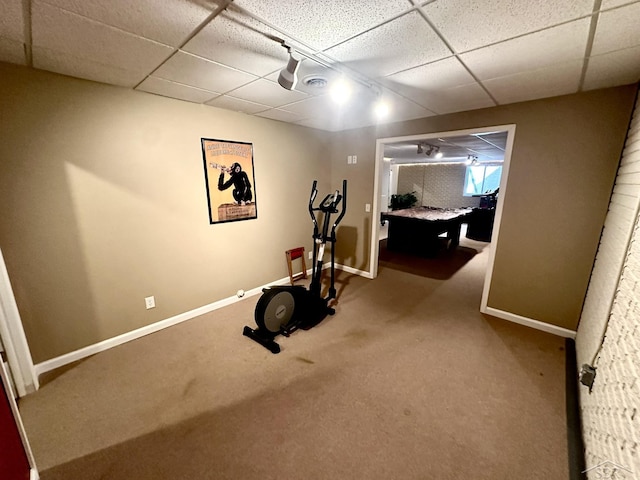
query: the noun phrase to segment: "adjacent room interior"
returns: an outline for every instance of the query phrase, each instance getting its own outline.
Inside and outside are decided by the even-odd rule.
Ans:
[[[0,471],[19,479],[333,478],[404,479],[443,478],[600,478],[611,470],[640,473],[638,397],[640,240],[640,123],[637,106],[640,75],[640,1],[523,2],[416,0],[369,2],[282,2],[278,0],[142,1],[7,0],[0,8],[0,329],[4,395],[1,436],[19,454],[0,455]],[[268,317],[276,322],[278,354],[242,334]],[[291,282],[285,251],[303,247],[308,277]],[[318,309],[328,307],[313,328],[289,330],[290,322]],[[313,214],[340,221],[323,239],[314,228]],[[278,286],[285,294],[263,309],[264,288]],[[315,286],[312,265],[323,277]],[[334,264],[335,286],[328,281]]]
[[[377,233],[372,231],[372,242],[377,241],[387,257],[395,250],[408,256],[406,261],[412,261],[412,257],[442,257],[440,250],[454,250],[462,237],[483,242],[491,242],[505,156],[507,160],[507,171],[511,152],[507,150],[507,137],[515,131],[487,128],[474,132],[441,132],[428,137],[412,136],[399,140],[383,140],[383,159],[378,161],[380,222]],[[408,220],[397,218],[405,208],[409,216],[423,216],[430,226],[422,227],[412,219]],[[390,223],[394,224],[395,237],[389,238]],[[431,231],[440,238],[431,242],[428,237]],[[425,237],[420,237],[420,229]]]

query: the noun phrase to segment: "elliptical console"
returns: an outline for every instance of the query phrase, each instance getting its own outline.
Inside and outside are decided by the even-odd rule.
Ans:
[[[256,329],[245,326],[242,333],[274,353],[280,353],[280,347],[273,339],[280,334],[288,337],[292,332],[300,328],[308,329],[318,324],[328,315],[332,315],[336,312],[328,303],[337,296],[334,283],[335,273],[335,250],[333,246],[336,241],[335,231],[346,212],[347,181],[343,179],[342,193],[338,190],[326,196],[317,208],[312,205],[318,193],[317,181],[313,181],[309,203],[309,212],[314,225],[313,237],[314,241],[312,279],[308,290],[301,286],[274,286],[263,289],[263,294],[258,301],[255,312]],[[324,252],[327,243],[331,243],[331,282],[327,297],[323,298],[321,291],[321,282]],[[323,225],[320,233],[316,214],[320,210],[323,214]],[[340,213],[331,225],[331,215]],[[337,209],[341,203],[341,210]]]

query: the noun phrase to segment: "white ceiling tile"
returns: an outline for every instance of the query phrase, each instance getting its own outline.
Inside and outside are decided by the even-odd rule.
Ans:
[[[304,100],[288,105],[285,109],[298,114],[302,117],[322,117],[339,119],[349,117],[356,117],[360,116],[368,118],[371,113],[374,99],[373,96],[355,96],[348,101],[342,104],[338,104],[328,95],[321,95],[323,96],[310,97]]]
[[[489,107],[496,105],[486,92],[478,84],[463,85],[434,91],[429,95],[425,95],[423,99],[420,103],[430,110],[438,114],[443,114]]]
[[[163,96],[187,101],[197,103],[203,103],[219,95],[219,93],[188,86],[155,77],[148,77],[135,89]]]
[[[118,86],[129,87],[133,87],[145,78],[146,72],[122,69],[111,65],[106,65],[86,59],[81,59],[61,52],[39,47],[32,47],[33,66],[36,68],[70,76]]]
[[[0,61],[17,64],[23,65],[27,65],[26,58],[24,48],[24,44],[21,42],[3,38],[0,37]]]
[[[222,95],[204,103],[208,105],[229,110],[250,114],[254,114],[271,108],[271,107],[243,100],[227,95]]]
[[[323,130],[332,132],[361,127],[370,125],[354,125],[349,121],[339,117],[318,117],[316,118],[305,118],[294,123],[299,125]]]
[[[285,89],[277,83],[262,79],[258,80],[230,92],[231,96],[256,103],[268,104],[271,107],[277,107],[301,100],[308,95],[295,90],[291,91]]]
[[[451,57],[446,59],[418,67],[386,77],[383,81],[384,84],[416,101],[422,91],[431,92],[440,89],[444,89],[473,83],[474,79],[456,57]]]
[[[223,93],[255,80],[256,77],[247,73],[232,69],[220,64],[180,51],[174,55],[158,69],[154,72],[154,76],[203,89]]]
[[[409,9],[411,4],[405,0],[377,0],[373,2],[369,0],[324,0],[320,1],[294,0],[284,3],[280,0],[235,0],[235,4],[268,22],[279,27],[293,38],[298,40],[315,49],[322,50],[338,43],[352,36],[375,26]]]
[[[285,110],[273,108],[256,114],[258,116],[275,120],[292,123],[301,119],[300,115]]]
[[[351,68],[371,77],[377,77],[384,76],[449,56],[451,52],[424,20],[417,12],[413,12],[367,32],[328,50],[325,53]],[[412,32],[410,37],[405,32]]]
[[[446,59],[386,77],[383,82],[386,86],[422,106],[437,113],[447,113],[453,110],[457,111],[462,105],[467,105],[471,108],[479,108],[493,105],[492,101],[482,89],[475,84],[475,80],[455,57]],[[480,95],[476,102],[471,97],[475,94]],[[454,96],[460,96],[457,100]]]
[[[2,0],[2,4],[0,8],[0,42],[4,43],[6,39],[23,42],[24,40],[24,22],[22,0]]]
[[[332,117],[326,118],[307,118],[297,122],[296,123],[303,126],[325,130],[334,132],[371,126],[376,125],[375,120],[367,121],[362,118],[355,118],[351,117],[347,118],[339,117]]]
[[[395,93],[386,91],[383,96],[384,100],[389,104],[389,114],[384,119],[380,120],[385,123],[428,117],[435,115],[435,113]]]
[[[268,35],[276,35],[272,30],[250,18],[243,16],[233,10],[229,10],[220,15],[184,46],[183,50],[234,68],[257,75],[262,76],[282,68],[286,65],[288,58],[287,50],[274,40],[269,38]]]
[[[333,131],[349,128],[353,128],[416,118],[421,118],[433,115],[430,111],[396,94],[385,89],[382,94],[382,98],[389,107],[389,114],[384,118],[379,120],[376,116],[375,109],[378,98],[370,94],[357,96],[347,103],[340,105],[336,104],[328,95],[309,98],[286,107],[290,111],[298,114],[304,119],[295,123],[316,128],[327,129]]]
[[[26,64],[30,48],[34,67],[72,76],[132,88],[141,83],[139,90],[247,113],[329,130],[338,130],[376,124],[372,111],[378,86],[392,106],[387,121],[400,121],[577,91],[589,29],[595,18],[599,19],[583,89],[602,88],[637,82],[640,78],[636,65],[640,65],[640,0],[573,0],[567,3],[548,0],[306,0],[235,0],[216,18],[205,24],[222,0],[109,0],[0,0],[0,61]],[[298,71],[299,82],[294,92],[278,86],[277,75],[289,57],[279,38],[316,56],[317,62],[304,58]],[[329,98],[330,87],[343,72],[359,78],[375,78],[375,90],[355,82],[352,100],[340,108]],[[323,89],[304,84],[307,79],[327,80]],[[24,24],[23,16],[30,5],[31,25]],[[23,36],[30,32],[34,44],[25,47]],[[600,15],[592,17],[593,5],[599,5]],[[187,43],[178,53],[175,46]]]
[[[116,27],[130,33],[173,46],[178,46],[184,41],[194,28],[204,21],[217,6],[217,2],[211,1],[204,2],[177,0],[164,0],[160,3],[156,0],[120,0],[98,1],[74,0],[46,0],[47,3],[105,24]]]
[[[437,28],[445,37],[455,50],[459,53],[542,29],[591,14],[594,0],[557,1],[553,0],[476,0],[472,2],[468,0],[447,0],[434,2],[422,7]]]
[[[57,51],[66,56],[115,67],[126,70],[137,71],[145,70],[149,72],[171,53],[172,49],[166,46],[122,31],[40,2],[34,2],[32,6],[32,14],[33,46]]]
[[[369,126],[426,117],[434,115],[432,112],[394,93],[386,91],[383,96],[390,108],[389,114],[381,119],[377,119],[374,113],[372,103],[367,104],[362,108],[357,109],[356,113],[349,115],[349,109],[344,109],[342,114],[326,108],[330,101],[329,99],[316,99],[303,106],[299,106],[301,111],[306,111],[308,115],[302,120],[295,123],[313,128],[332,131]],[[292,105],[286,108],[291,109]]]
[[[631,84],[640,81],[640,46],[592,57],[589,60],[583,87],[586,90]]]
[[[524,71],[575,60],[584,57],[590,26],[590,19],[583,19],[483,48],[461,55],[461,59],[479,79],[485,79],[502,77]]]
[[[305,118],[301,120],[294,123],[299,125],[317,129],[329,131],[337,131],[337,129],[333,129],[332,122],[330,119],[322,118]]]
[[[593,43],[591,55],[597,55],[640,45],[640,3],[636,3],[629,6],[603,12],[599,16],[598,23]]]
[[[527,71],[485,81],[483,83],[500,104],[505,104],[574,93],[578,91],[583,65],[581,60],[567,62],[535,70]]]
[[[312,117],[318,115],[318,112],[323,112],[327,110],[328,106],[330,106],[332,101],[327,95],[321,96],[309,97],[303,100],[287,105],[287,110],[298,114],[302,117]],[[330,114],[326,114],[326,116],[330,116]]]
[[[635,1],[639,1],[637,0],[602,0],[600,8],[601,12],[602,11],[618,7],[627,4],[632,3]]]

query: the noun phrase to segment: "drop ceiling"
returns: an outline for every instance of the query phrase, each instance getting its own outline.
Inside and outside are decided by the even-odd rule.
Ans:
[[[608,0],[574,0],[561,2],[548,0],[237,0],[233,1],[183,0],[3,0],[0,9],[0,60],[61,74],[330,131],[336,131],[376,124],[371,108],[381,95],[391,108],[385,123],[469,110],[638,82],[640,73],[640,1]],[[278,73],[285,65],[289,56],[281,41],[307,54],[299,70],[300,82],[294,91],[284,90],[277,82]],[[327,91],[338,76],[345,75],[357,81],[353,99],[342,107],[332,102]],[[329,86],[322,88],[304,84],[304,78],[325,77]]]
[[[384,156],[393,164],[404,164],[427,163],[431,164],[446,163],[468,163],[474,158],[480,165],[495,164],[502,164],[504,160],[508,131],[490,131],[463,135],[455,135],[389,143],[384,145]],[[443,155],[439,158],[435,156],[438,152]],[[417,149],[420,143],[421,149]]]

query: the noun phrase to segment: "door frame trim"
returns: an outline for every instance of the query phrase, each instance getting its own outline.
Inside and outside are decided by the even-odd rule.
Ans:
[[[18,396],[22,397],[39,389],[39,384],[31,354],[21,320],[2,253],[0,249],[0,335],[7,355],[7,359],[16,388]]]

